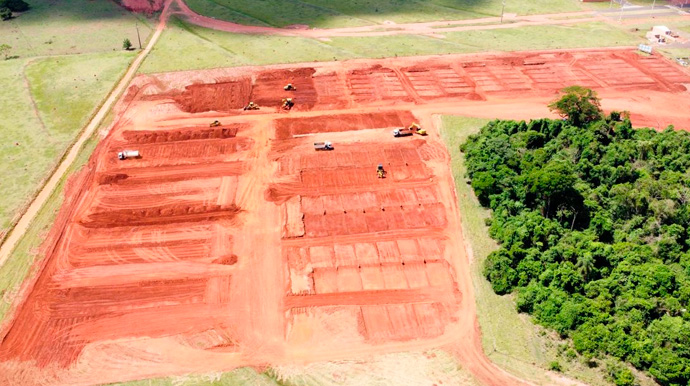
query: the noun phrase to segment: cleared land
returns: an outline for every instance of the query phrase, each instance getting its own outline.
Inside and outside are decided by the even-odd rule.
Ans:
[[[189,7],[199,14],[237,23],[251,25],[283,27],[291,25],[305,25],[318,28],[328,28],[360,26],[390,22],[403,23],[445,20],[459,20],[501,15],[501,0],[466,0],[462,1],[434,0],[429,1],[417,0],[403,2],[392,0],[377,1],[357,0],[332,1],[328,0],[304,0],[293,2],[287,2],[276,0],[264,0],[258,3],[249,3],[239,0],[186,0]],[[527,14],[567,12],[580,10],[580,2],[573,0],[518,0],[507,2],[505,13]]]
[[[659,56],[643,57],[626,50],[592,50],[398,59],[213,70],[193,73],[174,73],[138,77],[121,103],[128,106],[107,138],[99,144],[87,167],[73,181],[57,220],[43,247],[48,257],[35,281],[28,282],[11,320],[0,333],[4,337],[0,352],[4,373],[20,379],[45,367],[71,369],[60,381],[71,385],[194,372],[231,370],[237,366],[310,362],[443,347],[450,350],[480,383],[519,384],[517,380],[495,368],[483,354],[475,323],[474,296],[447,154],[431,122],[430,113],[471,111],[476,115],[529,117],[543,115],[544,103],[566,84],[581,83],[626,103],[642,96],[655,97],[633,117],[641,121],[656,113],[686,121],[688,117],[666,111],[687,111],[686,85],[690,77]],[[389,130],[417,119],[432,131],[429,137],[393,138]],[[287,114],[276,109],[281,97],[292,95],[281,89],[289,81],[297,87],[295,109]],[[114,155],[122,149],[140,149],[143,158],[119,162]],[[337,148],[330,152],[313,152],[313,141],[332,140]],[[247,113],[239,109],[251,99],[263,109]],[[381,162],[389,172],[386,179],[377,179],[374,169]],[[15,364],[17,360],[35,360],[37,370]],[[207,125],[216,118],[225,124],[217,129]]]
[[[57,9],[49,0],[31,1],[31,10],[10,21],[0,23],[0,44],[12,45],[11,55],[19,58],[0,62],[0,77],[5,88],[0,98],[0,147],[5,167],[4,178],[0,182],[0,194],[4,198],[0,207],[0,240],[27,204],[96,108],[122,74],[134,56],[133,52],[121,52],[122,41],[126,36],[136,43],[135,17],[111,2],[93,2],[85,0],[63,1]],[[147,22],[140,20],[139,28],[143,40],[150,31]]]

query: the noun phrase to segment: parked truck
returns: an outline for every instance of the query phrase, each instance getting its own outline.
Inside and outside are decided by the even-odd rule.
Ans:
[[[118,159],[120,160],[124,160],[132,158],[139,158],[140,154],[138,150],[124,150],[120,152],[118,152]]]
[[[315,142],[314,144],[314,148],[316,151],[327,150],[333,150],[333,146],[331,142],[325,141],[327,142]]]
[[[392,132],[394,137],[400,137],[409,136],[413,135],[414,131],[412,129],[405,127],[402,128],[393,130]]]

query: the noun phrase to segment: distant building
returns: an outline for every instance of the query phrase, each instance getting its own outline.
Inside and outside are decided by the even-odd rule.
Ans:
[[[670,4],[681,7],[690,7],[690,0],[669,0]]]

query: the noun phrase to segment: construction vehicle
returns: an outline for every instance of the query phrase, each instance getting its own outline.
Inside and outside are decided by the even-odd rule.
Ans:
[[[285,87],[284,85],[284,90],[287,91],[296,91],[296,87],[295,87],[290,83],[288,83]]]
[[[209,127],[216,127],[221,126],[221,123],[217,120],[213,121],[215,122],[210,123]]]
[[[415,133],[422,136],[426,136],[427,134],[426,130],[421,127],[418,123],[412,123],[409,127],[408,125],[408,129],[413,131]]]
[[[377,172],[378,178],[385,178],[385,173],[386,173],[383,167],[383,164],[378,164],[377,168]]]
[[[138,150],[125,150],[117,153],[119,154],[117,154],[119,160],[125,160],[131,158],[139,158],[140,154]]]
[[[250,101],[247,106],[244,107],[244,110],[259,110],[259,106],[257,105],[252,101]]]
[[[325,141],[327,142],[315,142],[314,144],[314,148],[316,151],[325,150],[333,150],[333,146],[331,142]]]
[[[392,132],[394,137],[400,137],[409,136],[413,135],[414,131],[409,128],[405,127],[402,128],[393,130]]]
[[[293,98],[286,98],[282,100],[282,109],[286,110],[290,110],[294,105],[294,103]]]

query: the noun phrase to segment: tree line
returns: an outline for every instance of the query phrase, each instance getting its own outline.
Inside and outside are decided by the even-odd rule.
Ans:
[[[0,0],[0,17],[3,21],[12,19],[13,13],[18,12],[24,12],[29,10],[30,8],[29,4],[22,0]]]
[[[575,86],[564,90],[566,95],[549,106],[563,116],[562,120],[542,119],[523,122],[496,120],[489,123],[462,145],[471,184],[480,203],[493,211],[488,221],[490,234],[501,246],[486,259],[484,273],[497,294],[517,293],[516,309],[531,314],[536,322],[572,339],[573,347],[585,357],[613,356],[647,372],[663,385],[688,385],[690,381],[690,314],[687,310],[690,299],[690,133],[670,128],[660,132],[649,129],[633,129],[627,116],[616,111],[604,116],[594,91]],[[624,366],[611,374],[617,385],[634,385],[636,379]]]

